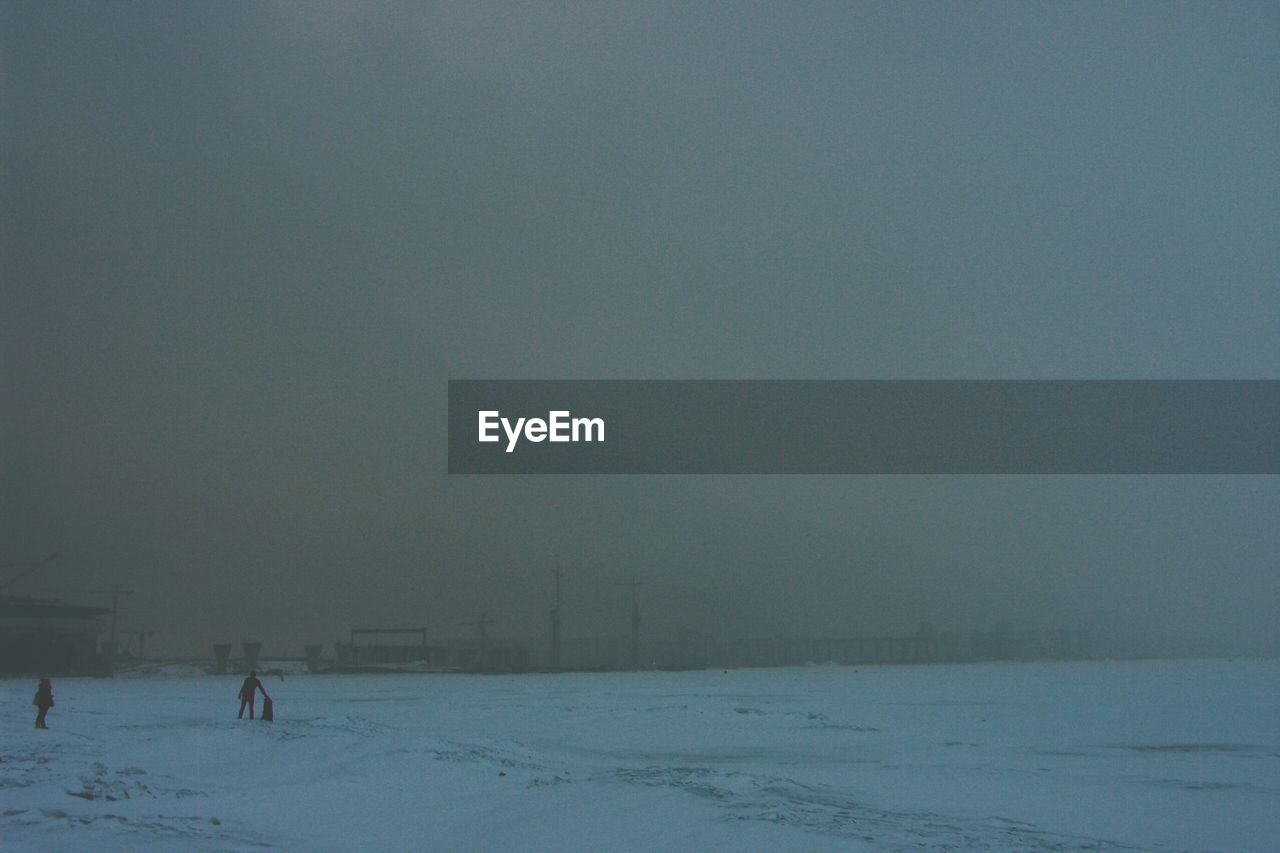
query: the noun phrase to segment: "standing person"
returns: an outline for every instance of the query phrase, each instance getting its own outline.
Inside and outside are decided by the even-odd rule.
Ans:
[[[38,711],[35,723],[35,728],[46,729],[45,718],[48,710],[54,706],[54,702],[50,680],[43,678],[39,680],[37,690],[33,699],[33,705],[37,706]]]
[[[249,675],[244,681],[239,692],[241,703],[238,718],[243,718],[246,706],[248,707],[250,720],[254,719],[254,702],[256,691],[261,691],[265,699],[270,700],[268,695],[260,680],[256,676],[256,671],[251,671]]]

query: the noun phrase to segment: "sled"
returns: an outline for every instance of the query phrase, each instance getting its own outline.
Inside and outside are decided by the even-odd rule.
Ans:
[[[261,716],[261,721],[273,721],[274,717],[273,706],[273,701],[268,697],[264,695],[263,698],[263,704]]]

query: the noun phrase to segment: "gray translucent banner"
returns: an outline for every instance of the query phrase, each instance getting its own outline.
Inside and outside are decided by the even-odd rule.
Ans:
[[[1280,381],[932,381],[454,381],[449,382],[449,473],[470,474],[1280,474]]]

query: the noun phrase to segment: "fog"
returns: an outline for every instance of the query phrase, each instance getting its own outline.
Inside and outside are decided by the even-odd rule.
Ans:
[[[496,635],[545,640],[554,566],[563,567],[565,636],[624,635],[636,579],[647,634],[697,626],[719,637],[913,632],[923,622],[961,631],[1008,619],[1019,626],[1083,628],[1103,655],[1280,655],[1280,479],[1273,477],[452,476],[445,473],[447,379],[1280,378],[1280,9],[1262,4],[932,3],[638,5],[335,3],[2,4],[0,17],[0,562],[60,559],[4,591],[107,604],[99,590],[123,583],[119,631],[155,630],[148,652],[205,655],[214,641],[264,640],[264,653],[300,654],[303,642],[333,642],[353,627],[425,625],[432,640],[461,635],[483,609]]]

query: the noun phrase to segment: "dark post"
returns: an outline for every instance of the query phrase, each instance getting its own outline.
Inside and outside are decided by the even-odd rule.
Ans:
[[[113,585],[112,590],[112,598],[110,640],[111,654],[113,662],[117,652],[117,620],[119,600],[120,595],[128,595],[133,593],[132,589],[122,588],[118,583]]]
[[[561,666],[561,582],[562,571],[560,567],[556,567],[553,571],[555,582],[555,604],[550,613],[552,633],[551,664],[552,669],[558,671]]]
[[[631,644],[632,669],[640,669],[639,637],[640,631],[640,613],[638,604],[637,587],[641,584],[633,580],[630,584],[632,592]]]

